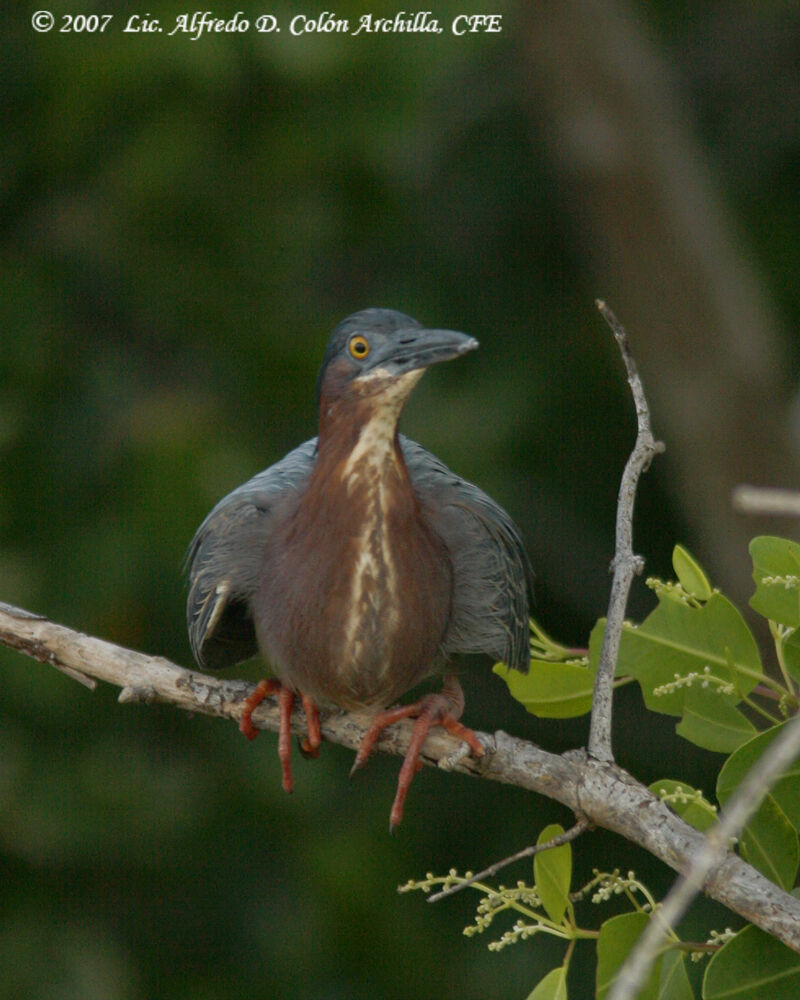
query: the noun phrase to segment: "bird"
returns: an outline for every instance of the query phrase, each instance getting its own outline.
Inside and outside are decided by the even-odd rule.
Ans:
[[[529,667],[529,600],[534,575],[518,527],[501,506],[422,447],[398,432],[399,417],[413,389],[428,368],[477,349],[478,340],[458,331],[426,328],[413,318],[391,309],[367,308],[345,318],[330,334],[317,380],[318,434],[220,500],[198,528],[187,553],[187,626],[193,654],[203,669],[219,670],[261,653],[275,676],[261,681],[244,701],[239,728],[249,739],[258,734],[250,716],[263,698],[276,693],[280,712],[278,749],[284,789],[292,791],[290,722],[297,697],[305,710],[308,735],[300,745],[305,754],[317,756],[321,744],[319,708],[366,713],[373,718],[358,751],[351,774],[365,763],[384,729],[403,718],[416,719],[390,814],[390,830],[396,830],[426,736],[437,725],[466,742],[475,758],[486,752],[476,734],[460,722],[465,698],[451,661],[457,654],[484,653],[525,674]],[[443,688],[402,706],[395,703],[424,680],[441,675]]]

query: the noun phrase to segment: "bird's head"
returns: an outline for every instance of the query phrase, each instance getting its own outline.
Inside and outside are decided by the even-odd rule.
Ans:
[[[343,320],[333,331],[328,342],[317,381],[317,396],[321,406],[331,407],[343,401],[368,402],[371,408],[384,406],[398,414],[413,387],[427,368],[439,362],[450,360],[478,347],[478,342],[472,337],[456,331],[425,328],[413,318],[393,310],[371,308],[356,313]]]

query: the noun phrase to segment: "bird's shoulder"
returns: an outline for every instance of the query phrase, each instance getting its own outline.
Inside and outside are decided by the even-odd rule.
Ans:
[[[232,491],[216,504],[197,531],[196,538],[213,527],[218,527],[229,519],[233,511],[239,511],[249,507],[258,513],[269,514],[277,503],[287,492],[302,488],[313,467],[317,449],[317,439],[313,438],[289,452],[284,458],[260,472]]]

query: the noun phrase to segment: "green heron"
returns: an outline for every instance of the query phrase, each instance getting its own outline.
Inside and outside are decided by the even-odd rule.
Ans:
[[[458,723],[464,707],[463,690],[448,666],[454,653],[485,653],[524,673],[529,667],[528,592],[533,575],[518,530],[508,514],[480,489],[457,476],[429,452],[397,432],[400,412],[426,368],[477,348],[477,340],[456,331],[424,328],[414,319],[392,310],[366,309],[343,320],[330,336],[317,382],[320,433],[222,499],[199,527],[188,554],[189,592],[187,612],[189,636],[195,657],[204,668],[219,669],[262,652],[278,679],[261,682],[245,703],[240,726],[250,739],[257,734],[249,716],[266,694],[277,693],[280,710],[279,752],[285,790],[291,791],[290,726],[295,697],[301,696],[309,731],[303,749],[316,756],[320,741],[318,705],[374,714],[352,770],[364,764],[383,729],[403,717],[417,718],[391,812],[391,828],[397,825],[428,729],[439,724],[468,743],[475,756],[485,752],[475,733]],[[405,706],[388,708],[426,677],[444,675],[443,690]]]

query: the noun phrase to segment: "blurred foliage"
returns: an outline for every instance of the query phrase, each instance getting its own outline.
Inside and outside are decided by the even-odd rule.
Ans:
[[[596,315],[582,248],[574,242],[569,197],[527,108],[513,5],[499,35],[212,35],[201,39],[120,33],[129,5],[106,3],[117,20],[103,35],[35,34],[27,4],[4,14],[0,183],[0,598],[112,640],[188,663],[181,563],[193,530],[217,498],[314,432],[314,377],[327,333],[340,318],[367,305],[383,305],[478,336],[479,353],[427,376],[412,399],[403,428],[503,503],[523,528],[539,578],[538,613],[551,634],[580,643],[604,606],[617,484],[635,426],[614,346]],[[109,689],[90,694],[42,666],[1,649],[0,997],[224,1000],[235,995],[330,998],[523,996],[537,977],[527,954],[487,955],[459,935],[467,910],[456,901],[423,911],[394,888],[419,869],[481,866],[530,842],[547,822],[570,819],[557,806],[512,790],[430,773],[418,776],[397,838],[386,833],[397,762],[379,759],[348,784],[349,755],[334,746],[298,771],[297,792],[283,796],[272,737],[247,747],[232,727],[158,708],[120,707]],[[764,5],[722,26],[715,3],[652,4],[649,30],[678,75],[721,187],[751,233],[761,270],[786,317],[798,318],[797,74],[782,42],[781,73],[769,74],[770,32],[782,5]],[[583,722],[530,720],[484,663],[467,675],[467,721],[487,730],[501,725],[557,751],[584,741]],[[641,730],[641,704],[626,690],[617,709],[626,726],[619,762],[653,781],[664,753],[694,786],[709,782],[712,755],[685,761],[679,740]],[[651,572],[664,572],[677,536],[692,544],[691,528],[670,508],[657,467],[642,490],[638,533]],[[619,842],[596,833],[578,876],[618,862]],[[152,13],[168,25],[183,8],[166,3]],[[746,128],[751,107],[768,113],[756,135]],[[464,8],[449,1],[435,11],[445,25]],[[347,0],[336,13],[357,18],[364,7]],[[662,871],[647,878],[658,893],[670,879]],[[220,2],[214,12],[229,17],[240,5]],[[375,15],[397,10],[375,0]]]

